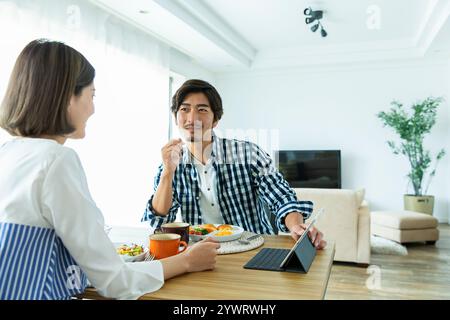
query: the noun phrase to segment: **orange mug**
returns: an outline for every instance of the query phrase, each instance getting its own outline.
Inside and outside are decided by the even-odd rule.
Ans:
[[[160,259],[172,256],[182,252],[186,250],[188,244],[184,241],[180,241],[181,237],[179,234],[171,233],[160,233],[154,234],[149,236],[150,242],[149,249],[150,247],[150,252],[156,259]],[[182,250],[180,252],[180,245],[182,246]]]

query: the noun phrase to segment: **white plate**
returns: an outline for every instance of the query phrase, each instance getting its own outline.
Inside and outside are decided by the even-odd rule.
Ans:
[[[204,236],[205,235],[196,235],[190,234],[189,237],[190,237],[190,241],[196,242],[202,240]]]
[[[234,232],[230,235],[224,236],[216,236],[214,235],[221,231],[222,230],[218,230],[210,233],[210,234],[203,236],[204,237],[209,237],[219,242],[226,242],[235,240],[239,239],[244,231],[244,229],[238,226],[231,226],[234,228],[230,231]]]
[[[144,247],[144,252],[139,255],[135,256],[123,255],[118,254],[125,262],[133,262],[144,261],[146,252],[148,251],[148,249]],[[115,249],[116,249],[122,245],[132,246],[132,243],[122,242],[115,242],[114,245]]]

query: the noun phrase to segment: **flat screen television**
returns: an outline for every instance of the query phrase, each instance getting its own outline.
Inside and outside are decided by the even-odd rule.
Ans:
[[[275,160],[279,170],[283,175],[292,188],[332,188],[341,189],[341,163],[340,150],[280,150],[275,152]]]

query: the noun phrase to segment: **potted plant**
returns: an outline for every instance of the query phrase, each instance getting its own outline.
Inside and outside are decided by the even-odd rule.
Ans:
[[[434,168],[428,174],[428,178],[426,182],[427,173],[431,165],[431,156],[429,151],[424,149],[423,141],[426,134],[430,132],[436,121],[437,106],[444,100],[440,97],[429,97],[424,100],[416,103],[411,106],[412,114],[407,113],[400,102],[396,101],[391,102],[391,109],[387,112],[380,112],[376,115],[382,121],[384,126],[391,127],[400,137],[401,141],[399,145],[395,144],[392,140],[387,142],[395,155],[401,154],[407,157],[410,165],[410,171],[407,176],[414,189],[414,194],[408,194],[404,195],[404,209],[429,214],[433,214],[434,196],[427,195],[428,188],[436,172],[436,167],[440,160],[445,156],[445,149],[440,150],[436,155]]]

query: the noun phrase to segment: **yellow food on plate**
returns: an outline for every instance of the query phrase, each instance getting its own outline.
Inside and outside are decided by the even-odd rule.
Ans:
[[[213,235],[215,236],[228,236],[233,234],[234,233],[230,230],[228,230],[224,229],[226,230],[221,230],[218,232]]]
[[[221,224],[223,225],[220,225],[216,228],[219,230],[231,230],[234,228],[230,225],[226,224]]]

